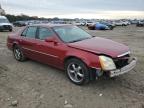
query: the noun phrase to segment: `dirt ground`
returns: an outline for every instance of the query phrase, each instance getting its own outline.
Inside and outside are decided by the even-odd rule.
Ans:
[[[119,76],[115,79],[102,78],[95,81],[87,85],[83,86],[79,86],[75,85],[68,80],[64,72],[43,64],[33,61],[29,60],[25,62],[17,62],[14,58],[11,51],[8,50],[6,46],[7,32],[0,32],[0,108],[14,108],[12,107],[21,108],[144,108],[144,28],[139,28],[134,26],[121,27],[117,27],[111,31],[99,31],[95,30],[95,31],[86,30],[91,34],[95,36],[103,37],[126,44],[131,48],[131,52],[138,58],[138,62],[136,68],[132,71],[124,75]]]

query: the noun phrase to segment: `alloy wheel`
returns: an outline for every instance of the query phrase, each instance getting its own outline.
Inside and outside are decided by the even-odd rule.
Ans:
[[[81,66],[75,63],[70,63],[67,68],[67,71],[69,76],[71,80],[77,83],[82,82],[84,78],[84,71]]]
[[[19,48],[15,48],[14,51],[14,55],[17,60],[20,60],[21,58],[21,52]]]

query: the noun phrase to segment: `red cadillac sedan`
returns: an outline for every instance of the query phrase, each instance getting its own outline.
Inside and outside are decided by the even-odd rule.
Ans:
[[[83,30],[76,26],[70,25],[65,25],[51,24],[53,25],[39,24],[41,25],[36,25],[28,26],[24,28],[20,31],[16,33],[11,34],[8,36],[7,43],[8,48],[13,51],[14,56],[16,60],[20,61],[24,61],[28,58],[33,60],[47,64],[60,69],[65,70],[68,77],[73,83],[80,85],[85,84],[95,79],[104,75],[111,77],[119,76],[120,75],[126,73],[130,71],[135,67],[137,60],[136,58],[131,56],[128,46],[115,42],[111,40],[98,37],[94,37],[89,34]]]

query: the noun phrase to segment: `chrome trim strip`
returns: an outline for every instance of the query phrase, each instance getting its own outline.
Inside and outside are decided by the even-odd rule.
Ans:
[[[30,38],[25,36],[21,36],[22,38],[27,39],[35,40],[44,42],[46,41],[41,39],[35,38]]]
[[[131,53],[130,52],[130,51],[127,52],[122,54],[117,56],[117,57],[121,57],[126,55]]]
[[[57,58],[59,57],[54,55],[48,54],[34,50],[28,48],[22,47],[24,49],[38,53],[49,56]]]

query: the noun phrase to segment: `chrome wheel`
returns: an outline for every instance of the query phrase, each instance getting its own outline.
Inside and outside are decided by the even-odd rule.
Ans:
[[[67,71],[70,79],[75,82],[78,83],[83,81],[84,79],[84,72],[83,68],[79,65],[75,63],[70,63],[67,68]]]
[[[23,62],[24,61],[27,59],[25,55],[23,53],[21,49],[22,48],[16,45],[13,47],[13,54],[16,60],[19,61]]]
[[[14,55],[17,60],[20,60],[21,58],[21,52],[19,48],[15,48],[14,51]]]

